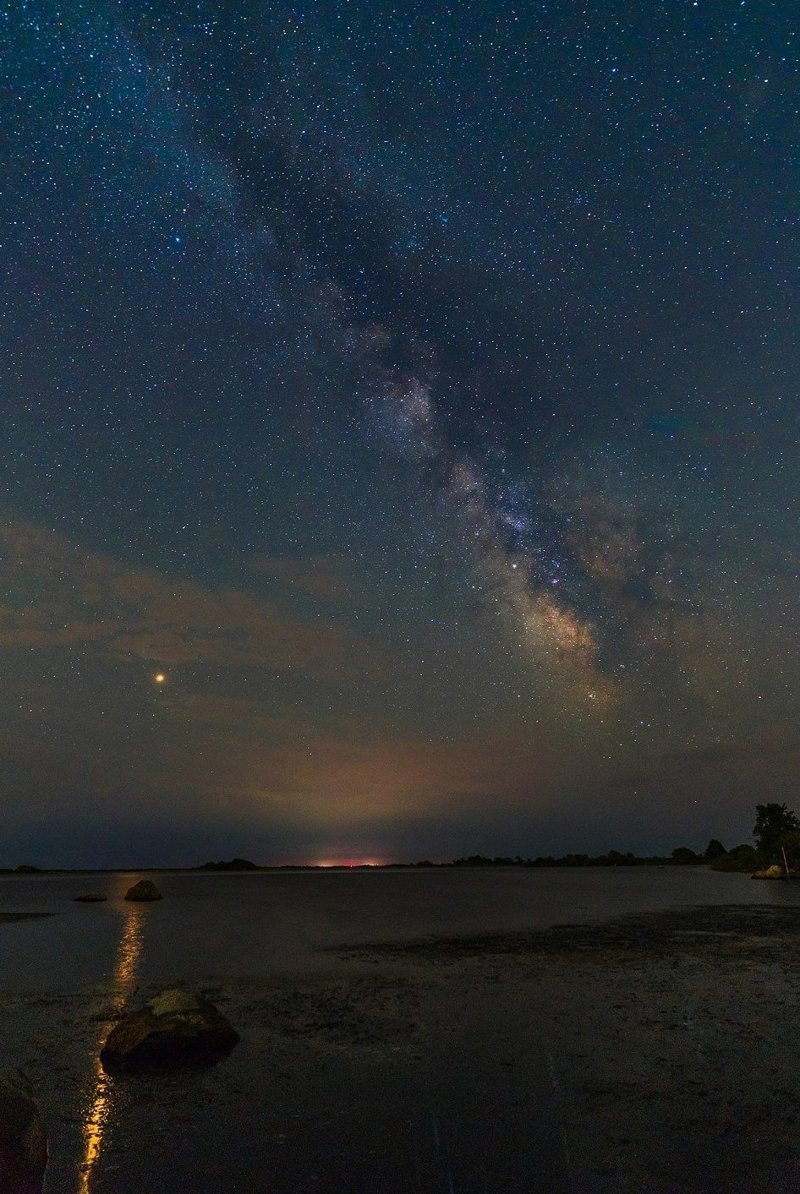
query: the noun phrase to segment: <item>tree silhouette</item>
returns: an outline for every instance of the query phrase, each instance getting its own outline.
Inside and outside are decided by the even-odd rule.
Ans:
[[[767,859],[776,856],[787,835],[791,834],[800,829],[800,822],[794,812],[785,805],[774,802],[756,806],[757,818],[752,832],[759,852]]]

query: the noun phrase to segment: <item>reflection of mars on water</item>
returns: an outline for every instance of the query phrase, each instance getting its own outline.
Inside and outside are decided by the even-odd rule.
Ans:
[[[113,1079],[106,1075],[99,1061],[99,1051],[111,1022],[103,1025],[104,1033],[98,1044],[98,1056],[94,1066],[94,1092],[84,1122],[85,1155],[81,1167],[78,1194],[89,1194],[92,1172],[100,1154],[105,1126],[110,1113],[113,1090]],[[112,1003],[114,1013],[124,1012],[136,980],[136,969],[141,954],[143,921],[146,915],[141,905],[132,905],[123,912],[122,931],[113,976]]]
[[[497,870],[158,875],[165,899],[153,907],[124,907],[120,895],[136,876],[91,877],[111,897],[106,905],[76,905],[70,898],[86,884],[79,876],[0,880],[0,911],[53,911],[49,919],[2,924],[0,1049],[8,1064],[26,1068],[50,1129],[50,1191],[74,1194],[216,1194],[229,1190],[366,1194],[385,1189],[420,1194],[608,1190],[621,1194],[739,1193],[742,1172],[800,1175],[799,1105],[787,1041],[800,1034],[798,884],[753,884],[746,876],[675,867],[546,872]],[[98,1050],[119,1011],[177,983],[212,998],[241,1035],[235,1053],[214,1067],[109,1080],[98,1068]]]

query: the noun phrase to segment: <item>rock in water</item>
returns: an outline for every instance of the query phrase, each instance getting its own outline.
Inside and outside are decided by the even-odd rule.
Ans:
[[[47,1159],[47,1144],[44,1124],[26,1079],[21,1072],[5,1072],[0,1075],[0,1189],[5,1194],[41,1194]]]
[[[113,1028],[100,1054],[101,1062],[107,1073],[194,1064],[207,1065],[214,1064],[229,1054],[239,1040],[238,1035],[222,1014],[209,1002],[181,989],[169,989],[154,998],[140,1010],[129,1014]]]
[[[141,880],[127,891],[124,898],[129,901],[152,901],[161,899],[162,895],[153,882],[149,880]]]
[[[90,903],[107,901],[107,895],[100,893],[86,893],[74,897],[74,902],[83,902]]]

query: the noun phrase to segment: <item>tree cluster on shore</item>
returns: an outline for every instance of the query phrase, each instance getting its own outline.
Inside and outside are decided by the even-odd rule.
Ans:
[[[590,855],[586,853],[570,853],[563,856],[552,856],[521,857],[472,855],[458,858],[446,863],[434,864],[427,861],[410,865],[421,867],[437,865],[456,868],[494,866],[533,868],[627,866],[660,865],[664,866],[683,865],[706,865],[715,854],[698,853],[686,847],[677,847],[667,856],[637,856],[631,852],[623,853],[613,849],[602,855]]]
[[[782,803],[756,804],[756,819],[752,832],[756,844],[743,843],[724,853],[711,864],[715,870],[751,873],[776,865],[780,866],[788,873],[800,873],[800,821],[794,811]]]

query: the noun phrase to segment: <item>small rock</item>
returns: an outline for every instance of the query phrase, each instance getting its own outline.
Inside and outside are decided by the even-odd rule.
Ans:
[[[107,895],[100,893],[86,893],[74,897],[74,902],[83,902],[88,903],[103,902],[107,901]]]
[[[140,880],[127,891],[124,898],[129,901],[152,901],[161,899],[162,895],[154,883],[149,880]]]
[[[0,1073],[0,1189],[5,1194],[41,1194],[47,1160],[47,1142],[44,1124],[26,1078],[20,1071]]]
[[[211,1065],[227,1056],[239,1040],[238,1034],[213,1004],[182,989],[170,989],[156,996],[143,1008],[128,1015],[113,1028],[100,1054],[101,1062],[107,1073],[179,1066],[186,1064]]]

